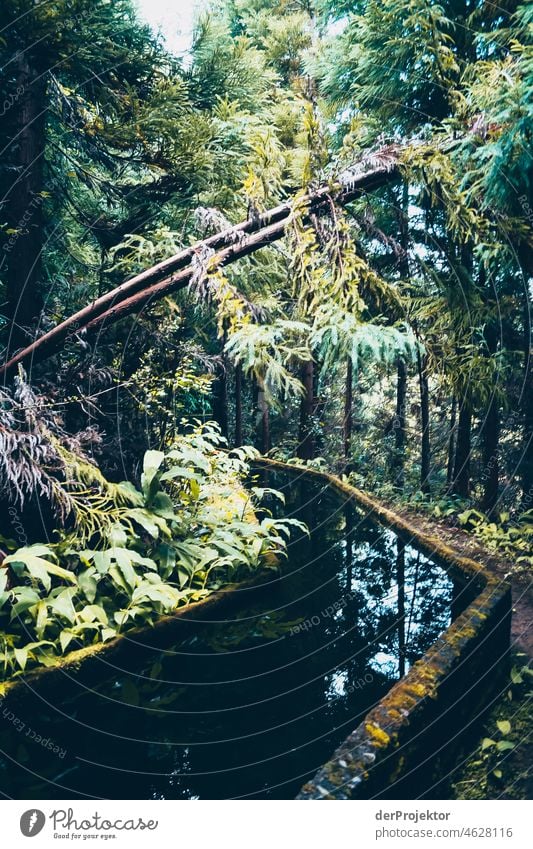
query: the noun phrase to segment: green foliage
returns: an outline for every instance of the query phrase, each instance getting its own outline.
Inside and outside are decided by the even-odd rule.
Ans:
[[[486,547],[492,551],[497,551],[510,558],[513,562],[517,571],[523,570],[531,571],[533,564],[533,510],[528,510],[512,518],[508,512],[501,512],[496,520],[491,520],[479,510],[471,508],[459,514],[458,518],[460,525],[470,532]]]
[[[290,367],[309,359],[311,355],[305,339],[308,329],[306,323],[279,319],[271,325],[245,324],[231,335],[226,345],[226,351],[236,364],[240,364],[246,374],[253,374],[263,387],[270,403],[276,404],[277,400],[301,395],[303,391],[300,381],[291,373]]]
[[[527,798],[521,794],[527,793],[527,745],[531,721],[531,678],[533,671],[529,666],[524,665],[524,656],[519,654],[513,658],[514,664],[512,669],[508,686],[497,701],[484,725],[484,734],[477,748],[466,761],[453,785],[455,798],[465,799],[496,798]],[[526,768],[525,774],[522,770],[524,755]]]
[[[88,455],[88,450],[98,444],[98,434],[92,428],[73,436],[65,430],[63,419],[49,398],[38,394],[29,387],[25,373],[21,369],[11,393],[2,392],[0,398],[0,490],[6,501],[23,508],[37,495],[47,499],[59,520],[64,523],[68,519],[77,525],[79,534],[86,539],[101,529],[113,523],[116,506],[131,501],[131,493],[122,486],[107,481]]]
[[[255,452],[247,447],[228,452],[217,428],[213,424],[193,425],[187,434],[177,438],[172,448],[165,452],[150,450],[145,454],[140,489],[122,484],[135,506],[115,504],[112,525],[96,527],[89,541],[75,529],[60,535],[59,543],[22,547],[5,558],[0,574],[1,656],[4,678],[34,665],[51,665],[72,648],[106,641],[134,626],[154,624],[160,616],[202,598],[229,582],[238,581],[262,567],[273,567],[272,557],[284,555],[291,526],[303,527],[297,520],[276,520],[267,513],[259,520],[254,511],[266,491],[256,487],[247,493],[242,483]]]
[[[331,304],[326,304],[316,310],[314,326],[310,340],[311,347],[317,351],[325,372],[331,371],[338,363],[351,359],[355,371],[378,362],[386,364],[394,364],[400,356],[411,362],[415,361],[417,347],[417,343],[410,329],[359,321],[353,313],[346,312]]]
[[[311,66],[321,81],[323,89],[335,102],[377,112],[391,126],[409,130],[418,124],[446,114],[448,106],[448,96],[455,87],[459,72],[453,38],[455,31],[454,21],[446,14],[446,4],[437,5],[426,0],[391,0],[385,5],[377,0],[369,0],[361,5],[361,14],[355,3],[355,13],[348,17],[347,25],[340,36],[330,40],[322,56]]]
[[[180,361],[172,368],[166,357],[155,347],[142,354],[139,366],[130,377],[128,387],[137,411],[150,424],[150,435],[156,444],[166,447],[176,436],[183,416],[203,416],[209,408],[211,388],[213,381],[213,375],[206,366],[210,366],[208,357],[200,350],[182,345]],[[202,371],[202,358],[205,364]]]

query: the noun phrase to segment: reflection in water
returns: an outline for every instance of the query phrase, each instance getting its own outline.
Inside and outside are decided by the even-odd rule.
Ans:
[[[401,677],[405,674],[406,652],[405,613],[405,594],[406,590],[405,583],[405,547],[399,538],[396,542],[397,551],[396,562],[397,566],[396,573],[396,578],[398,597],[398,654],[399,676]]]
[[[293,540],[280,580],[261,600],[223,624],[198,623],[193,635],[164,650],[140,649],[128,670],[116,670],[102,662],[102,681],[93,691],[67,679],[53,706],[34,696],[17,706],[20,720],[67,751],[62,759],[2,718],[0,744],[6,755],[0,764],[0,790],[15,798],[69,798],[86,795],[108,798],[292,798],[375,703],[449,624],[453,605],[454,616],[467,605],[473,593],[392,532],[377,525],[315,483],[275,478],[269,484],[286,491],[287,509],[309,524],[312,536]]]

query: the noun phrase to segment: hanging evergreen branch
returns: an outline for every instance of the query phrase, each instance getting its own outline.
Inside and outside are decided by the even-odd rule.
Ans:
[[[7,378],[19,364],[26,363],[31,367],[61,349],[67,339],[83,330],[89,333],[94,333],[126,316],[139,311],[149,304],[188,285],[193,273],[192,260],[207,250],[218,252],[212,261],[212,265],[224,266],[261,248],[283,237],[293,212],[292,203],[284,203],[253,219],[249,219],[206,239],[135,276],[74,314],[11,358],[0,369],[0,376]],[[339,189],[337,199],[338,203],[348,203],[365,192],[372,191],[397,178],[397,167],[390,163],[355,178],[350,177]],[[305,197],[307,215],[322,212],[329,207],[330,187],[325,187]],[[244,233],[248,237],[244,243],[241,238]]]

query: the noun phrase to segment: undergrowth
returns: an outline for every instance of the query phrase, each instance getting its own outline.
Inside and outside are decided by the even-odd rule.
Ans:
[[[53,666],[67,651],[94,643],[105,642],[135,625],[153,625],[160,616],[203,598],[226,583],[238,581],[262,567],[273,566],[272,554],[283,556],[291,526],[304,527],[295,519],[274,519],[264,508],[260,519],[255,513],[265,493],[283,500],[282,494],[256,487],[246,490],[242,481],[249,473],[249,461],[256,455],[253,448],[240,448],[228,452],[216,424],[196,424],[165,452],[149,451],[145,454],[140,489],[127,482],[109,488],[95,472],[92,486],[84,492],[85,511],[76,513],[74,529],[59,531],[56,544],[36,544],[19,548],[9,539],[3,545],[12,550],[0,567],[0,676],[5,679],[36,666]]]

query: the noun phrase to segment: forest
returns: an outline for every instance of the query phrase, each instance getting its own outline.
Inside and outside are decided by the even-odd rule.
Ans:
[[[128,631],[148,627],[239,583],[278,573],[313,531],[314,516],[295,506],[290,474],[316,487],[316,474],[350,488],[513,585],[512,657],[499,660],[504,680],[477,725],[447,794],[454,798],[525,798],[531,791],[525,738],[532,719],[529,704],[533,551],[533,370],[532,345],[533,251],[533,7],[519,0],[386,0],[210,0],[197,10],[190,48],[178,57],[143,19],[135,0],[3,0],[0,36],[0,501],[0,688],[61,665],[72,653],[113,644]],[[400,680],[449,623],[436,600],[440,584],[422,577],[419,557],[411,602],[398,602],[397,666],[378,673]],[[260,636],[277,639],[303,627],[297,618],[261,620]],[[404,590],[410,590],[411,549],[399,546],[394,561]],[[418,606],[432,637],[409,648]],[[254,636],[241,627],[220,639],[227,648]],[[361,519],[365,544],[381,551],[379,538]],[[370,644],[390,621],[383,615]],[[352,729],[348,724],[329,754]]]

